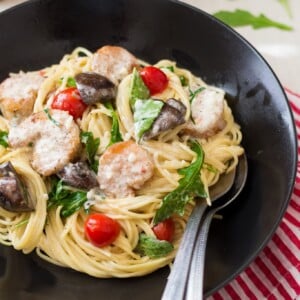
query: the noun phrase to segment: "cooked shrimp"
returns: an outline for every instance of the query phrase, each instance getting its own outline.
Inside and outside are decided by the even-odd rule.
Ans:
[[[41,76],[39,72],[29,72],[27,73],[23,73],[13,74],[8,78],[3,81],[0,85],[0,108],[4,117],[10,120],[14,118],[18,122],[27,117],[32,113],[33,109],[34,102],[37,95],[37,92],[44,80],[44,76]]]
[[[98,181],[102,190],[103,188],[104,193],[110,197],[121,197],[134,196],[134,190],[141,188],[146,181],[152,177],[154,169],[153,163],[147,151],[132,141],[126,141],[117,143],[108,148],[99,160]]]
[[[124,48],[116,46],[104,46],[96,51],[93,57],[92,64],[92,70],[100,75],[104,76],[117,85],[121,80],[133,70],[134,66],[138,64],[136,58]]]
[[[188,134],[196,137],[205,138],[215,135],[219,131],[223,129],[225,125],[224,114],[224,91],[220,89],[210,87],[206,87],[204,90],[197,94],[191,105],[192,116],[193,122],[188,123],[184,129],[184,132]]]
[[[33,168],[39,173],[46,176],[56,173],[67,164],[76,158],[80,150],[80,131],[73,119],[67,112],[59,110],[51,110],[48,115],[43,111],[33,114],[27,118],[17,126],[11,127],[8,138],[10,146],[16,147],[33,146],[32,164]]]

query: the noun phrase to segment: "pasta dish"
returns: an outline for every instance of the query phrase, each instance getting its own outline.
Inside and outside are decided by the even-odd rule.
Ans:
[[[151,65],[139,59],[123,48],[115,46],[104,46],[93,53],[82,47],[77,48],[70,54],[65,55],[59,63],[41,70],[11,74],[0,85],[0,243],[22,251],[26,254],[35,251],[43,259],[51,263],[76,270],[98,278],[143,276],[171,263],[175,256],[189,216],[196,201],[206,201],[210,204],[209,188],[218,182],[219,176],[235,168],[239,157],[244,151],[241,145],[242,134],[225,99],[225,92],[221,89],[207,84],[188,70],[178,67],[174,61],[163,60]]]

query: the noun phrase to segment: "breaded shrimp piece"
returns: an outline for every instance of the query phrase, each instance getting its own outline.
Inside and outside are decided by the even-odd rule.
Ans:
[[[128,141],[124,142],[120,142],[113,145],[108,148],[101,157],[99,161],[99,166],[97,178],[101,188],[108,197],[123,197],[134,196],[136,190],[142,187],[145,182],[152,177],[154,170],[154,166],[151,158],[147,151],[137,144],[132,141]]]
[[[79,128],[72,118],[67,112],[60,110],[50,110],[48,115],[43,111],[31,115],[18,125],[10,128],[8,137],[9,145],[12,147],[22,147],[31,145],[33,150],[31,163],[33,168],[42,175],[47,176],[57,173],[60,170],[67,164],[75,159],[78,155],[81,147],[80,136],[80,132]]]
[[[195,137],[206,138],[210,137],[214,135],[225,127],[224,112],[224,91],[220,89],[211,87],[206,87],[204,90],[197,94],[191,105],[191,115],[194,123],[190,122],[189,121],[183,130],[185,133]]]
[[[37,94],[37,92],[43,82],[45,78],[41,76],[39,72],[29,72],[25,73],[11,74],[9,78],[5,79],[0,85],[0,108],[4,117],[9,120],[13,119],[13,118],[17,120],[17,122],[27,117],[32,113],[34,104]]]
[[[126,76],[133,70],[134,66],[138,64],[137,59],[130,53],[125,49],[121,47],[115,46],[111,46],[107,45],[99,49],[94,53],[92,61],[92,70],[97,73],[107,78],[111,81],[116,85]]]

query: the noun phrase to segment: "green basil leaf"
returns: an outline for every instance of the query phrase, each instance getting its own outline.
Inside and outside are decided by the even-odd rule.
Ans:
[[[100,143],[100,139],[98,138],[94,138],[92,132],[81,132],[80,136],[81,140],[82,143],[85,144],[85,148],[88,160],[89,163],[92,169],[97,173],[98,169],[98,160],[95,159],[95,156],[97,152]]]
[[[4,131],[0,131],[0,145],[1,145],[6,148],[8,147],[8,132]]]
[[[280,23],[270,19],[263,14],[256,16],[249,12],[245,10],[238,9],[232,12],[223,10],[218,12],[214,14],[214,16],[228,25],[234,27],[248,26],[252,26],[255,29],[257,29],[269,27],[274,27],[283,30],[287,30],[289,31],[293,29],[292,27],[282,23]]]
[[[187,167],[178,170],[179,175],[180,174],[184,176],[179,180],[179,186],[173,191],[166,195],[163,199],[162,206],[158,209],[154,218],[154,224],[157,224],[162,221],[170,217],[172,214],[177,213],[180,215],[184,215],[185,205],[196,197],[207,197],[207,195],[200,177],[200,172],[203,164],[204,158],[204,153],[199,143],[195,141],[191,141],[191,149],[196,152],[197,156],[196,160]]]
[[[150,93],[148,88],[147,87],[144,83],[139,73],[136,69],[133,70],[131,86],[130,91],[130,105],[132,109],[133,110],[135,103],[137,99],[147,99],[150,97]]]
[[[119,128],[118,114],[117,113],[114,109],[111,103],[106,103],[106,108],[110,110],[111,114],[112,120],[111,136],[109,146],[115,143],[123,141],[122,135],[121,134]]]
[[[143,100],[137,99],[134,106],[134,122],[135,134],[138,139],[140,139],[145,132],[150,129],[153,123],[159,114],[164,104],[164,102],[159,100],[147,99],[149,100]]]
[[[174,248],[172,244],[166,241],[162,241],[157,239],[156,238],[151,236],[147,236],[147,235],[142,233],[139,237],[139,241],[137,247],[136,246],[136,251],[151,258],[158,258],[166,256],[167,254],[171,252]]]
[[[62,206],[60,214],[63,217],[67,217],[71,215],[75,212],[82,208],[84,204],[87,200],[87,192],[66,185],[60,180],[56,177],[52,177],[52,189],[48,195],[48,199],[47,208],[50,209],[53,207]]]

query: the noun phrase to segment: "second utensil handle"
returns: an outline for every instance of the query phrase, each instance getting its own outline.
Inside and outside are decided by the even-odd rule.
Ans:
[[[203,300],[203,287],[204,275],[205,257],[207,241],[210,225],[210,224],[215,213],[215,210],[210,210],[204,218],[198,237],[196,240],[195,246],[193,251],[193,255],[191,260],[190,267],[189,277],[187,283],[186,300]]]
[[[180,300],[184,299],[184,295],[186,290],[187,281],[189,273],[190,261],[192,257],[192,253],[196,239],[197,232],[198,232],[202,217],[207,206],[206,202],[197,203],[189,219],[181,242],[170,274],[161,300],[172,300],[176,299]]]

